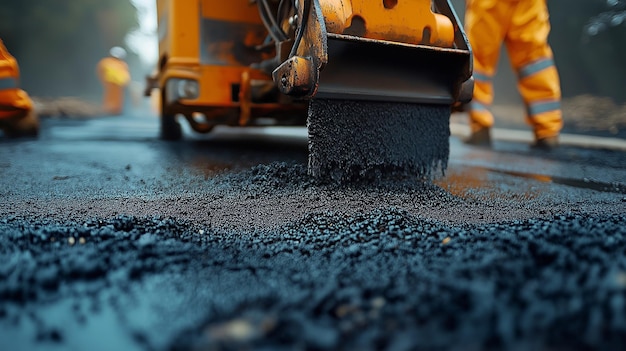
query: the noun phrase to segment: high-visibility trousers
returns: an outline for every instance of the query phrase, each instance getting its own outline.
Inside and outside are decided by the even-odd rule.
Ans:
[[[9,88],[3,89],[1,85],[3,80],[4,79],[0,78],[0,119],[7,118],[12,118],[16,116],[22,116],[33,110],[33,103],[29,96],[24,90],[17,88]]]
[[[0,38],[0,119],[5,119],[24,116],[34,108],[32,102],[28,94],[23,90],[19,88],[19,67],[16,60],[8,51]]]
[[[549,15],[545,0],[467,0],[465,24],[468,38],[473,51],[474,61],[474,75],[475,83],[473,100],[470,106],[470,124],[472,131],[493,126],[494,118],[490,110],[494,98],[493,81],[499,58],[501,44],[505,44],[513,69],[517,73],[518,89],[526,107],[527,122],[532,126],[537,140],[558,135],[562,128],[561,91],[559,76],[553,60],[553,53],[547,41],[550,30]]]
[[[111,115],[121,115],[123,112],[124,103],[125,87],[113,83],[107,82],[103,82],[103,95],[102,108],[104,113]]]
[[[18,88],[17,79],[12,77],[0,77],[0,121],[15,120],[21,118],[30,113],[33,109],[33,103],[29,95],[23,90]]]

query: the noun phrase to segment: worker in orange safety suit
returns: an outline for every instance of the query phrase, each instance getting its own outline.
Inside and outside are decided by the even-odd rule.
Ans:
[[[489,109],[494,97],[492,80],[496,72],[501,45],[505,44],[513,69],[517,73],[518,89],[526,106],[527,121],[534,130],[535,141],[531,146],[535,148],[548,150],[558,146],[558,136],[563,124],[560,104],[561,94],[559,75],[554,63],[552,50],[547,41],[550,30],[549,17],[546,0],[467,0],[465,27],[473,52],[474,59],[473,74],[475,81],[473,99],[469,106],[471,135],[465,143],[486,146],[491,145],[490,129],[494,123],[494,118]]]
[[[15,58],[9,53],[2,40],[0,40],[0,128],[7,137],[33,136],[37,136],[39,129],[39,120],[33,107],[33,102],[27,93],[23,90],[19,88],[19,83],[20,73],[18,64]]]
[[[126,87],[130,81],[130,75],[128,65],[124,60],[126,56],[126,52],[123,48],[115,46],[110,51],[110,55],[100,60],[97,66],[97,74],[103,86],[103,93],[102,108],[104,113],[112,115],[121,115],[123,111],[125,93]]]

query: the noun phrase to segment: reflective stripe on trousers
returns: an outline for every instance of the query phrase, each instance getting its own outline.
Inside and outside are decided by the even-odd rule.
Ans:
[[[494,94],[493,93],[493,85],[491,76],[478,70],[474,70],[473,75],[475,82],[474,94],[472,102],[470,104],[469,115],[470,113],[470,127],[473,132],[486,127],[489,128],[494,124],[494,119],[490,109]]]
[[[524,99],[526,107],[528,123],[533,126],[535,136],[539,139],[558,135],[563,126],[561,106],[561,97],[558,73],[552,57],[544,57],[535,60],[518,68],[518,73],[519,89]]]
[[[4,78],[0,78],[0,90],[11,89],[18,88],[18,82],[16,78],[11,77],[8,77]]]

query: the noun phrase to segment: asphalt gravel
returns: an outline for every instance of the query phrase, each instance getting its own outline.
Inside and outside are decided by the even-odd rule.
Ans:
[[[359,101],[324,99],[311,99],[309,106],[307,125],[309,144],[309,173],[319,179],[343,183],[350,183],[356,180],[375,180],[383,178],[395,178],[418,177],[429,179],[441,175],[445,169],[448,162],[450,131],[450,106],[444,105],[405,103],[374,101]]]
[[[432,183],[413,181],[353,184],[349,187],[323,183],[307,175],[305,164],[273,163],[209,178],[203,204],[208,211],[188,217],[176,212],[159,216],[147,215],[151,211],[117,199],[117,215],[90,217],[88,210],[70,220],[52,216],[44,220],[19,209],[0,218],[0,345],[0,349],[67,349],[71,348],[177,350],[622,350],[626,342],[626,218],[615,193],[592,208],[569,202],[539,210],[533,199],[510,198],[499,202],[466,194],[461,197]],[[484,218],[465,220],[477,210],[484,210]],[[189,206],[182,197],[175,207]]]

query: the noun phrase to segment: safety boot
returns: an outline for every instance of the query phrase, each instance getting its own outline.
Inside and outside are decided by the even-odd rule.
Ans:
[[[551,137],[547,137],[539,139],[537,139],[532,145],[531,143],[531,148],[537,150],[549,151],[555,149],[559,147],[559,143],[558,136],[549,136]]]
[[[490,147],[492,143],[491,141],[490,128],[485,127],[471,133],[471,134],[468,138],[464,140],[465,143],[471,145],[487,147]]]

